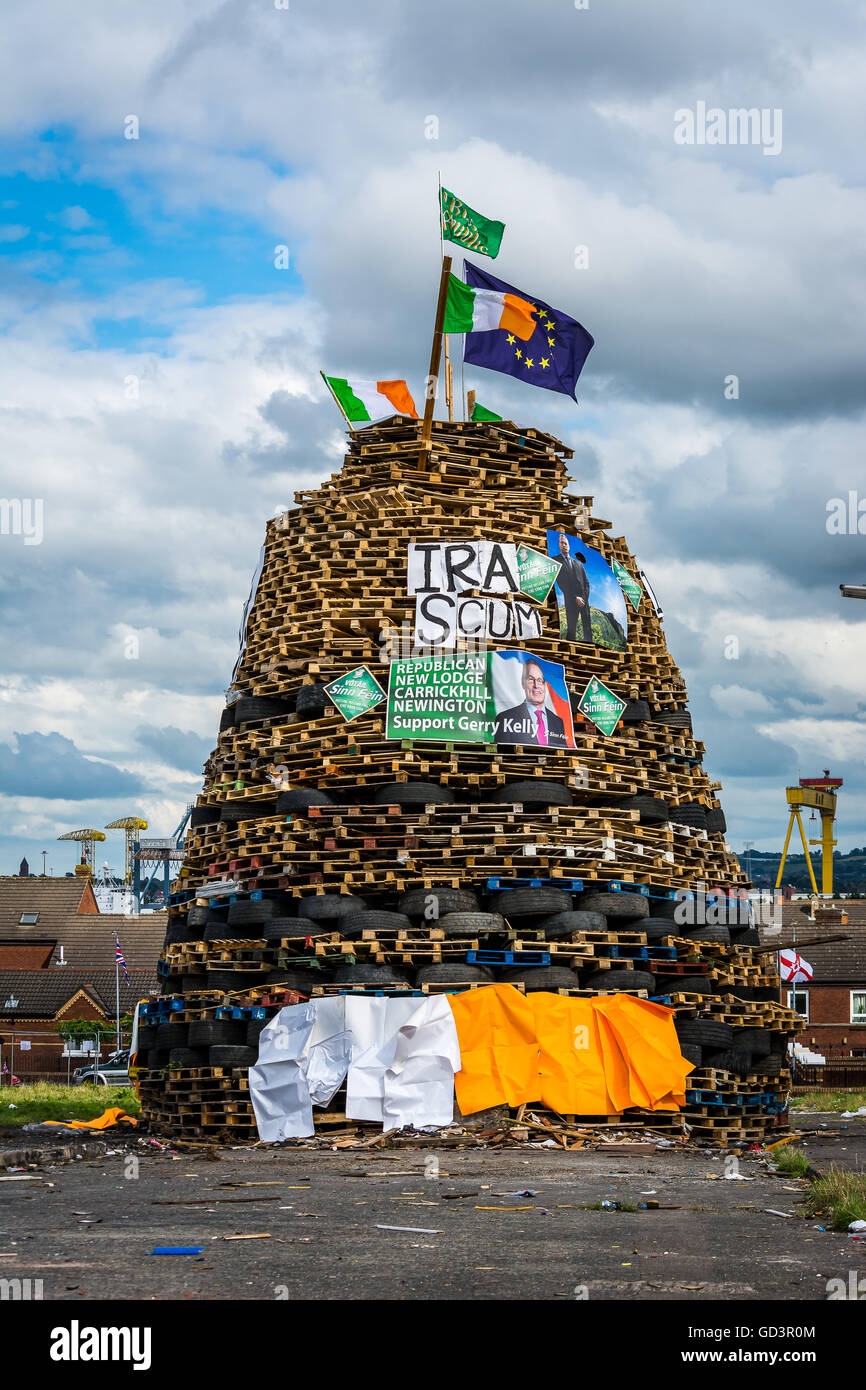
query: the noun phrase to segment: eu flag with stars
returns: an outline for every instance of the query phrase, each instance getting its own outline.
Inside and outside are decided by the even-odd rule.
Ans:
[[[530,302],[533,307],[537,325],[531,337],[524,341],[505,329],[471,332],[465,334],[464,362],[482,367],[510,375],[529,384],[573,397],[578,378],[594,342],[590,333],[572,317],[494,277],[469,262],[464,262],[464,279],[470,287],[509,294]]]

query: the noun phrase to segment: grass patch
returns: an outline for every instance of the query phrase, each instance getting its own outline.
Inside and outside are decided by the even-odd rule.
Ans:
[[[822,1218],[836,1231],[846,1231],[851,1222],[857,1220],[866,1220],[866,1174],[846,1172],[831,1169],[826,1176],[814,1182],[808,1191],[806,1201],[810,1215]]]
[[[866,1104],[866,1091],[809,1091],[799,1095],[792,1096],[790,1102],[791,1112],[804,1111],[814,1111],[840,1114],[844,1111],[855,1111]]]
[[[799,1178],[805,1178],[808,1174],[810,1163],[805,1153],[800,1149],[784,1147],[771,1153],[771,1160],[777,1172],[783,1175]]]
[[[108,1108],[118,1107],[135,1116],[141,1108],[138,1099],[132,1087],[115,1087],[86,1084],[72,1087],[57,1083],[36,1082],[15,1087],[0,1087],[0,1126],[20,1127],[25,1124],[51,1120],[65,1121],[95,1119]]]

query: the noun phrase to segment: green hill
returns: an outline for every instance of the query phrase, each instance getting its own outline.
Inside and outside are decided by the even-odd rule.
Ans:
[[[846,894],[866,895],[866,848],[857,848],[845,854],[834,852],[833,861],[834,891]],[[760,888],[772,888],[775,883],[782,851],[766,852],[752,850],[751,855],[751,868],[753,883]],[[811,886],[804,854],[788,853],[782,883],[794,886],[797,891],[810,892]],[[817,848],[811,857],[813,870],[820,890],[820,852]],[[740,863],[745,867],[746,861],[745,850],[739,853]]]

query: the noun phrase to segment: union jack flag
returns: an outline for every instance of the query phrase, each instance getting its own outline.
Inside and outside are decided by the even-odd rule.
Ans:
[[[127,984],[130,984],[130,979],[124,957],[122,953],[119,941],[117,934],[115,938],[116,944],[116,963],[122,970]]]

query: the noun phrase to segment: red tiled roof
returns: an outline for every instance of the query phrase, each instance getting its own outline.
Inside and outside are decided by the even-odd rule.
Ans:
[[[88,885],[72,879],[32,878],[28,879],[0,878],[0,942],[18,945],[44,941],[54,943],[52,959],[59,959],[61,945],[68,970],[92,972],[114,971],[114,936],[118,934],[128,969],[153,972],[163,944],[166,925],[166,912],[151,913],[138,916],[83,912],[79,910]],[[38,912],[36,924],[20,924],[20,916],[27,912]]]
[[[17,926],[22,912],[39,911],[40,927],[44,920],[74,915],[90,905],[96,906],[90,883],[80,878],[31,877],[0,877],[0,936],[4,936],[8,927]]]
[[[30,1018],[55,1018],[80,990],[84,990],[106,1016],[113,1017],[115,1006],[115,975],[113,970],[87,973],[57,968],[42,970],[0,971],[0,1016],[6,1028],[13,1022]],[[122,973],[120,979],[120,1004],[122,1013],[130,1012],[138,1000],[147,996],[158,988],[156,972],[130,971],[131,984],[127,986]],[[6,1008],[6,999],[15,997],[19,1003],[14,1010]],[[69,1016],[75,1016],[74,1006]]]

